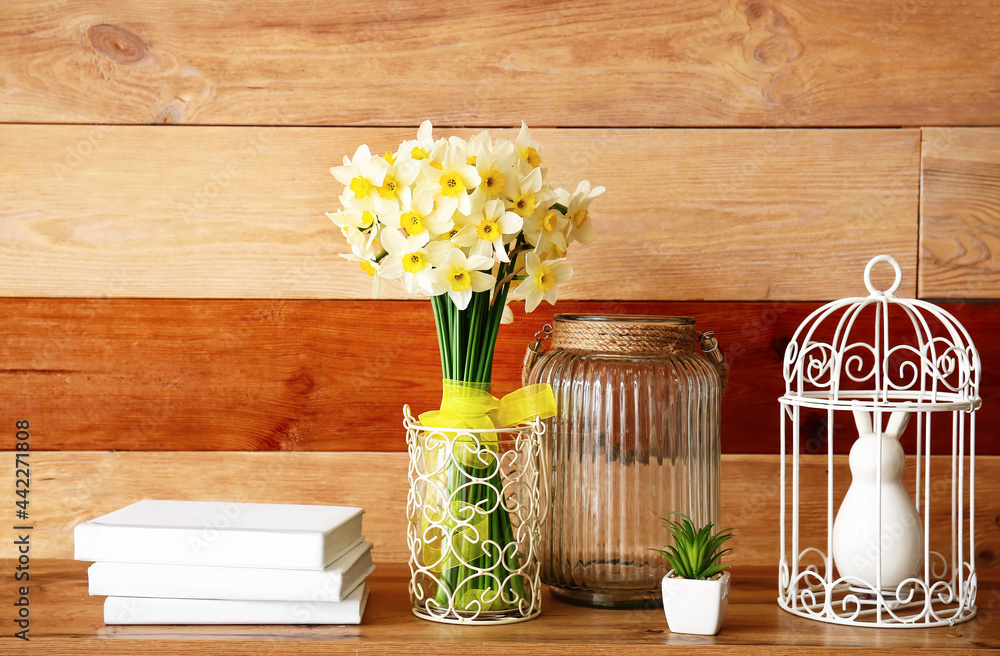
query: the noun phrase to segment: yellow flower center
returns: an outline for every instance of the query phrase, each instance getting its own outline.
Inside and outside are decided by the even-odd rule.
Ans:
[[[580,228],[585,221],[587,220],[588,216],[588,209],[581,209],[573,216],[572,221],[575,228]]]
[[[427,150],[421,146],[414,146],[411,151],[411,158],[415,160],[429,159],[429,154]]]
[[[401,220],[401,225],[409,235],[415,235],[424,231],[423,217],[420,216],[413,212],[407,212],[402,215]]]
[[[350,185],[350,190],[354,193],[356,198],[364,198],[369,194],[373,186],[369,180],[361,176],[359,176],[352,179]]]
[[[375,219],[372,214],[368,211],[363,211],[362,218],[362,227],[366,227],[371,226]]]
[[[377,189],[380,196],[385,199],[391,199],[395,197],[399,188],[399,184],[394,178],[386,177],[384,181],[384,184]]]
[[[458,232],[458,228],[454,228],[446,234],[449,240],[453,238]],[[461,247],[457,244],[455,244],[456,247]]]
[[[372,277],[376,276],[376,271],[374,267],[367,261],[360,261],[359,265],[361,269],[367,276]]]
[[[493,169],[486,174],[483,179],[482,185],[488,195],[495,196],[504,190],[505,184],[505,180],[501,173],[497,170]]]
[[[523,154],[524,158],[533,168],[537,168],[541,164],[541,159],[536,149],[532,147],[528,147]]]
[[[456,173],[452,172],[441,176],[439,183],[442,189],[442,195],[449,196],[457,196],[460,192],[466,189]]]
[[[486,241],[493,241],[501,235],[500,229],[496,221],[489,219],[485,219],[477,226],[477,235],[479,239]]]
[[[414,274],[424,270],[426,261],[424,255],[420,253],[412,253],[403,256],[402,263],[404,271]]]
[[[529,193],[524,194],[514,201],[514,208],[516,213],[522,217],[526,217],[532,214],[535,210],[537,203],[534,194]]]
[[[343,233],[345,236],[349,236],[349,230],[350,226],[346,225],[344,225],[341,229]]]
[[[556,230],[558,226],[558,213],[554,210],[550,210],[544,217],[542,220],[542,226],[546,231],[551,232]]]
[[[441,162],[437,161],[429,161],[428,165],[440,171],[443,170],[443,165]]]
[[[383,157],[390,165],[394,164],[395,160],[395,156],[392,152],[386,151],[383,156]]]
[[[555,277],[553,272],[549,269],[544,269],[537,275],[538,287],[544,291],[550,290],[555,284]]]
[[[471,156],[467,159],[467,165],[475,166],[477,161],[477,157],[475,155]]]
[[[456,267],[452,269],[448,279],[450,287],[452,291],[462,291],[471,288],[471,278],[468,271]]]

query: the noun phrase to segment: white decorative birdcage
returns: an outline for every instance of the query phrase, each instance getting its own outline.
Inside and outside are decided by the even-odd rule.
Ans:
[[[904,628],[930,627],[965,622],[976,615],[975,529],[975,411],[979,406],[980,358],[966,330],[952,315],[930,302],[894,297],[903,276],[896,260],[884,254],[869,261],[863,278],[871,295],[834,301],[816,310],[800,325],[784,355],[785,394],[780,398],[782,447],[780,531],[779,606],[802,617],[838,624]],[[871,272],[880,261],[892,265],[896,278],[888,290],[880,291],[872,284]],[[848,469],[835,446],[852,444]],[[817,430],[804,436],[804,425]]]

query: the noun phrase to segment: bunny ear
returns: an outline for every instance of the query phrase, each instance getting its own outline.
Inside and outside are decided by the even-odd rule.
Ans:
[[[871,416],[869,412],[861,410],[854,410],[853,412],[859,435],[865,435],[873,432]]]
[[[889,421],[886,429],[885,434],[898,440],[905,429],[908,423],[910,417],[910,413],[903,411],[897,411],[892,413],[891,413]]]

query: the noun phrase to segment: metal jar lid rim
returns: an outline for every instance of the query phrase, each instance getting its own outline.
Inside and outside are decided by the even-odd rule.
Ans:
[[[695,317],[656,315],[613,315],[591,314],[556,314],[553,319],[557,322],[595,322],[618,323],[645,323],[662,325],[685,326],[695,326]]]

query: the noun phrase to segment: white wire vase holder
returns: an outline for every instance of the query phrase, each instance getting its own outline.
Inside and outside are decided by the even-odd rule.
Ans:
[[[409,588],[413,615],[430,621],[469,625],[492,625],[526,621],[541,613],[540,563],[537,554],[542,520],[540,498],[543,488],[539,466],[544,425],[540,419],[518,427],[478,430],[421,426],[407,405],[403,408],[409,458],[409,489],[407,502],[410,579]]]
[[[783,368],[786,391],[780,399],[781,429],[779,606],[790,613],[828,623],[871,627],[916,628],[950,625],[971,620],[976,614],[975,527],[975,412],[979,406],[980,358],[966,330],[952,315],[930,302],[894,297],[902,279],[901,268],[891,256],[882,255],[869,261],[864,276],[870,296],[843,299],[824,305],[803,321],[786,349]],[[825,414],[826,468],[825,500],[801,489],[802,414],[807,408]],[[895,280],[888,290],[878,291],[871,282],[872,268],[883,261],[894,268]],[[844,444],[852,444],[849,476],[835,462],[835,443]],[[865,491],[856,497],[845,481]],[[825,510],[825,533],[817,515]]]

